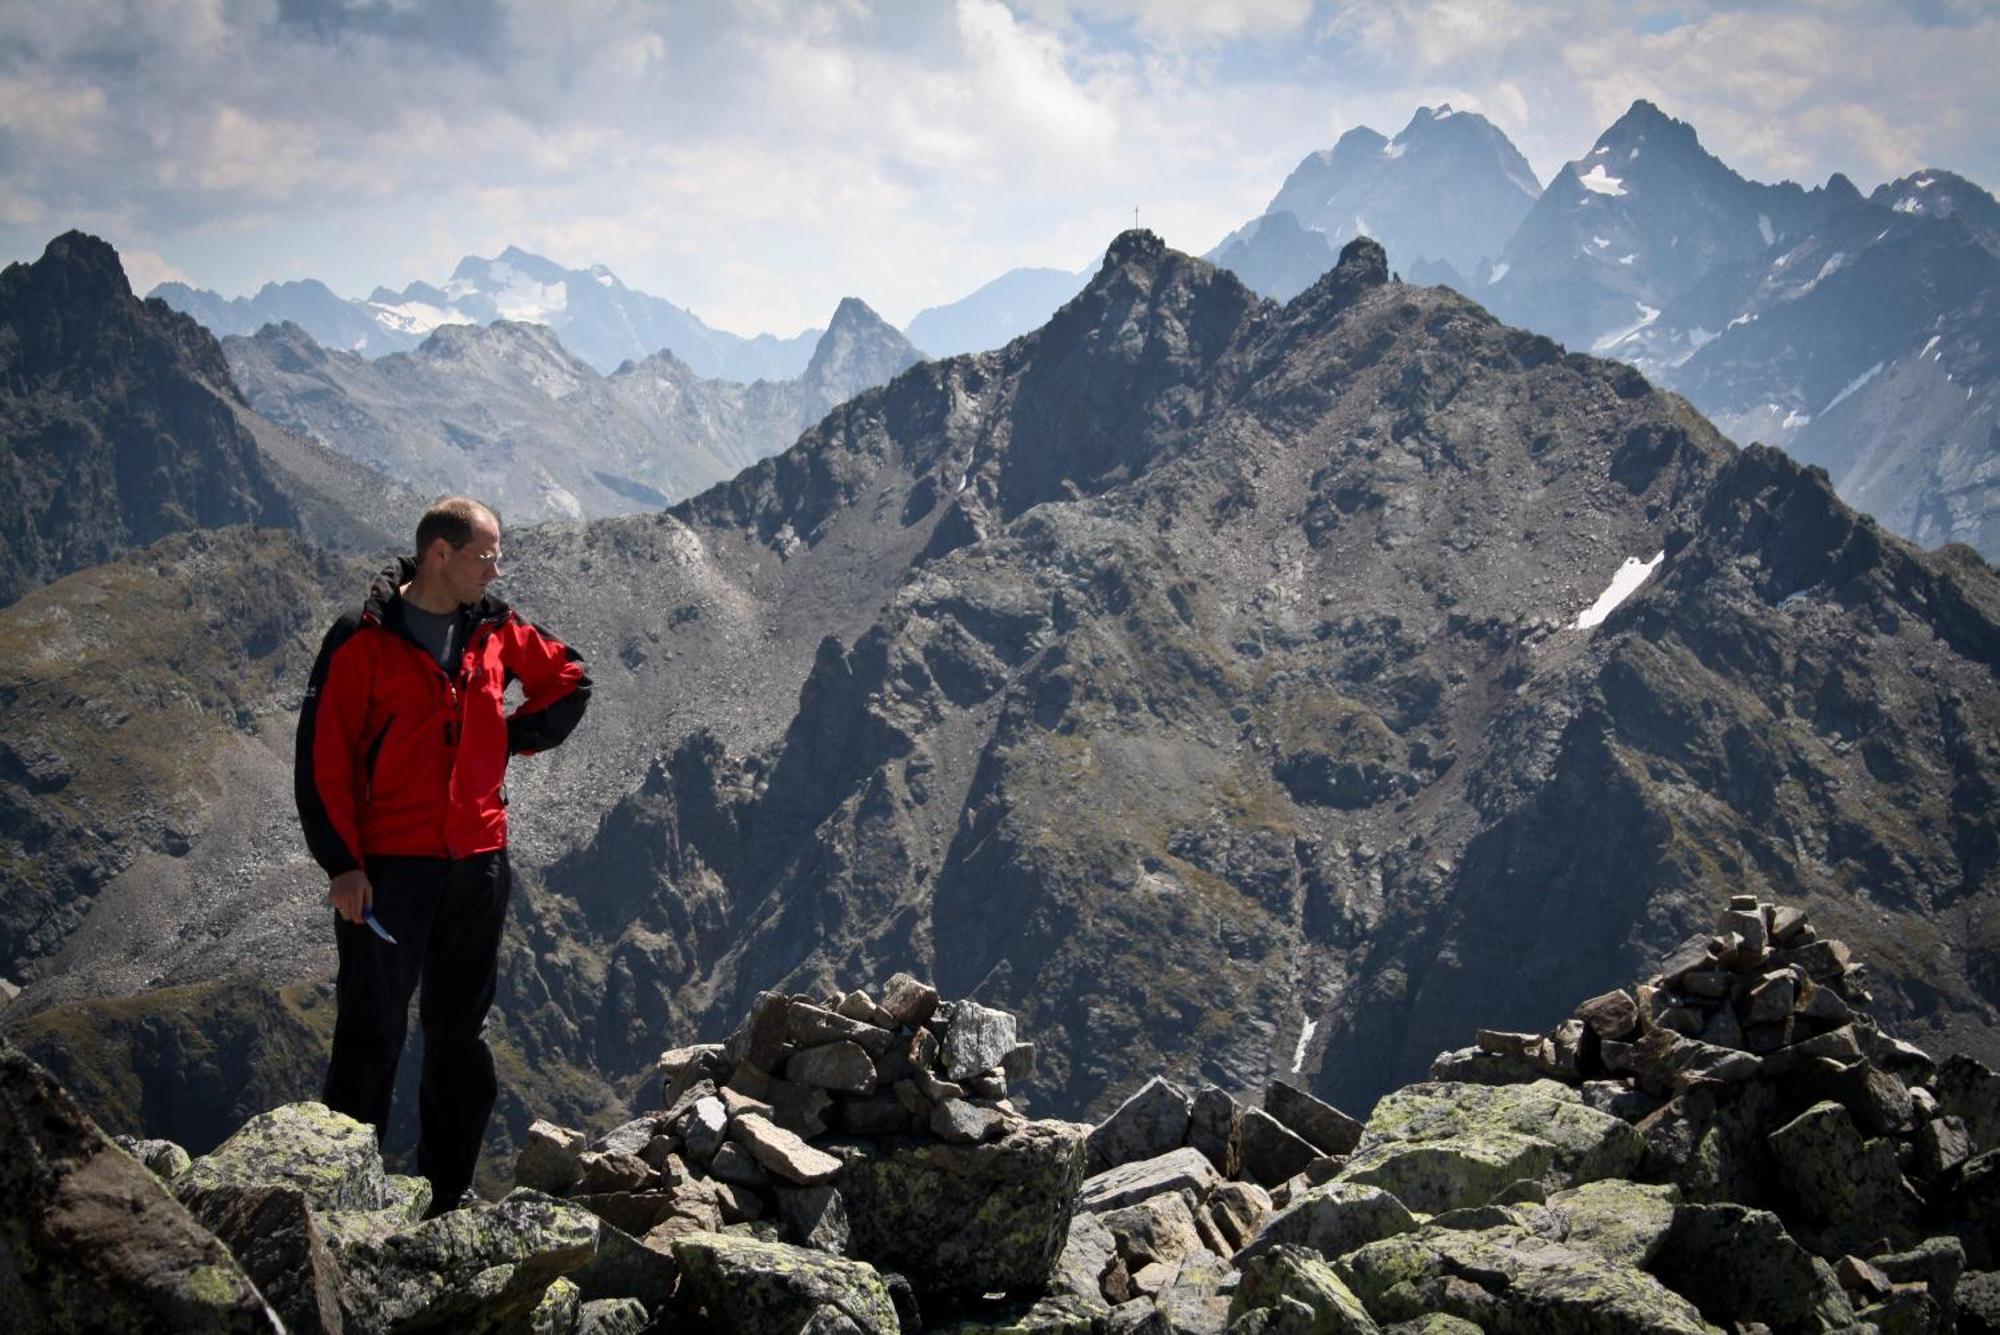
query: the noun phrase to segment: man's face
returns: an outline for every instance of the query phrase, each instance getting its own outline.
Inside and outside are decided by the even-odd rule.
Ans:
[[[472,537],[461,547],[454,549],[448,544],[441,544],[444,555],[443,572],[446,588],[461,605],[479,602],[488,585],[500,574],[500,534],[496,524],[475,524]]]

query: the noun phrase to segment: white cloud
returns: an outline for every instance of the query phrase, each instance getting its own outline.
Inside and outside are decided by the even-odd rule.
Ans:
[[[782,0],[659,7],[616,0],[472,0],[457,6],[331,6],[308,23],[269,0],[79,0],[0,8],[0,113],[11,157],[0,190],[0,243],[26,257],[64,227],[95,220],[225,293],[310,274],[347,293],[445,277],[457,257],[519,243],[569,265],[606,262],[625,280],[742,332],[822,323],[841,295],[860,295],[893,321],[968,291],[1015,264],[1076,267],[1100,252],[1135,206],[1175,246],[1200,251],[1261,209],[1299,158],[1359,123],[1394,134],[1420,102],[1483,111],[1513,137],[1545,180],[1640,95],[1695,123],[1709,147],[1746,174],[1817,180],[1838,167],[1862,184],[1931,164],[1993,183],[2000,98],[1985,73],[2000,42],[1991,8],[1937,0],[1951,27],[1927,26],[1883,0],[1826,5],[1506,0],[977,0]]]
[[[124,246],[119,248],[119,257],[128,281],[133,291],[142,296],[161,283],[170,282],[191,283],[190,275],[153,250]]]

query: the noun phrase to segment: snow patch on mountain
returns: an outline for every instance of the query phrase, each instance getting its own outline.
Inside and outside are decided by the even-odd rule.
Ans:
[[[1589,172],[1582,174],[1577,178],[1580,184],[1591,192],[1613,197],[1625,196],[1628,192],[1624,188],[1621,178],[1612,177],[1601,162],[1592,166]]]
[[[1609,585],[1591,606],[1579,615],[1574,625],[1576,629],[1588,629],[1600,624],[1647,579],[1662,562],[1665,554],[1662,549],[1649,562],[1628,556],[1614,575]]]

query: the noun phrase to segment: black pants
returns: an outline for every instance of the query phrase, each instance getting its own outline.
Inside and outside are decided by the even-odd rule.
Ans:
[[[498,952],[512,882],[505,849],[454,860],[406,857],[370,857],[365,864],[374,893],[374,914],[398,944],[386,943],[368,927],[336,918],[338,1011],[323,1101],[331,1108],[373,1125],[379,1141],[386,1131],[397,1064],[407,1035],[409,1002],[418,985],[424,1052],[419,1098],[419,1171],[433,1186],[433,1210],[452,1207],[469,1187],[497,1093],[493,1061],[481,1033],[495,994]]]

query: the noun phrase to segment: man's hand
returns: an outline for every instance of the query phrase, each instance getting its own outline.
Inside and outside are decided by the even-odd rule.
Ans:
[[[373,888],[364,870],[355,869],[336,876],[330,882],[327,898],[342,918],[356,925],[363,924],[364,911],[373,905]]]

